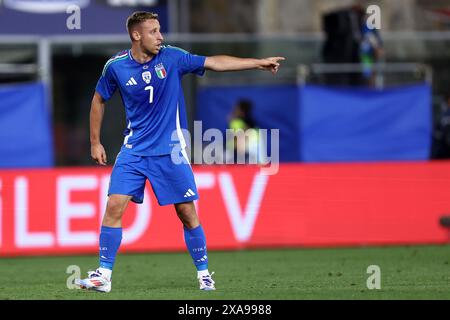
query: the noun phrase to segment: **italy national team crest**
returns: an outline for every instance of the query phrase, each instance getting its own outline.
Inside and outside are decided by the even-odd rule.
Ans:
[[[150,71],[146,71],[142,73],[142,77],[144,81],[148,84],[150,83],[151,79],[151,75]]]
[[[167,73],[162,63],[159,64],[155,66],[155,71],[159,79],[163,79],[166,78],[167,74]]]

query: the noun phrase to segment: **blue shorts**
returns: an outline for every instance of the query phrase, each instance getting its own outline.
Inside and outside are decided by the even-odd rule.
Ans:
[[[146,179],[148,179],[152,187],[154,193],[158,201],[159,205],[165,205],[192,201],[199,199],[192,169],[188,161],[180,164],[175,164],[172,160],[170,154],[158,156],[139,156],[120,151],[116,159],[111,176],[108,195],[115,194],[127,195],[132,196],[132,201],[136,203],[141,203],[143,202]]]

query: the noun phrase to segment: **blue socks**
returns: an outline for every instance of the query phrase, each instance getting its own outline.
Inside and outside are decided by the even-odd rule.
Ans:
[[[201,225],[193,229],[189,229],[184,226],[184,237],[186,245],[196,267],[198,271],[207,270],[208,268],[208,263],[205,234]]]
[[[100,261],[100,267],[107,269],[112,270],[115,262],[116,255],[121,243],[122,237],[122,228],[117,228],[102,226],[99,241],[100,249],[99,253]],[[184,228],[184,239],[189,252],[198,271],[207,270],[208,268],[208,263],[205,234],[201,225],[193,229]]]
[[[100,261],[100,267],[103,268],[112,270],[115,262],[116,255],[120,245],[122,238],[122,228],[116,228],[112,227],[102,226],[100,236],[99,243],[100,249],[99,253]]]

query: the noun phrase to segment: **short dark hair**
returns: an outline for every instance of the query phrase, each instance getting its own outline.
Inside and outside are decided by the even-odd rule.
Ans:
[[[129,33],[131,37],[131,31],[133,27],[147,20],[153,19],[158,20],[158,14],[151,12],[141,11],[137,11],[132,14],[127,18],[127,22],[126,24],[128,33]]]
[[[242,99],[238,101],[237,105],[240,110],[246,115],[251,113],[252,105],[253,105],[251,101],[247,99]]]

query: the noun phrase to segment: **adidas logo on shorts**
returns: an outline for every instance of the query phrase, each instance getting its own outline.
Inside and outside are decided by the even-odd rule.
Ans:
[[[185,198],[197,195],[190,189],[188,189],[188,190],[185,194],[184,196]]]

